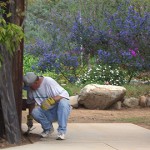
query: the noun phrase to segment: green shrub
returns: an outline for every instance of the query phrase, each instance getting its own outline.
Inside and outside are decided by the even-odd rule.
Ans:
[[[26,72],[30,72],[34,71],[34,68],[32,68],[33,65],[37,63],[38,59],[37,58],[33,56],[28,54],[24,54],[23,63],[23,69],[24,75]]]
[[[97,65],[99,66],[92,67],[92,69],[88,71],[88,72],[83,75],[79,77],[78,81],[76,83],[77,85],[90,83],[105,84],[118,85],[122,85],[126,83],[125,76],[126,76],[126,72],[119,67],[115,66],[114,68],[114,66],[102,65]]]

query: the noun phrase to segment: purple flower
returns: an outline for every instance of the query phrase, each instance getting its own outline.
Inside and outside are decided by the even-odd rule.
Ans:
[[[137,55],[135,50],[131,49],[129,49],[130,53],[133,57],[136,57]]]

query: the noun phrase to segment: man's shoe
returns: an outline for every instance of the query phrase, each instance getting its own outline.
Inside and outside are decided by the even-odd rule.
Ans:
[[[41,135],[42,138],[50,137],[48,136],[50,135],[54,132],[54,128],[50,129],[52,130],[47,130],[42,132]]]
[[[56,140],[64,140],[65,138],[65,134],[61,133],[58,133]]]

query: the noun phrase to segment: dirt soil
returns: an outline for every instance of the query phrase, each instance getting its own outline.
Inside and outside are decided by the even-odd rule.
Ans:
[[[150,108],[133,108],[135,109],[128,108],[124,108],[120,110],[90,110],[82,108],[78,108],[80,109],[72,109],[72,111],[69,118],[69,123],[113,123],[118,122],[116,123],[123,122],[128,122],[136,124],[145,128],[150,129]],[[40,136],[36,134],[31,134],[27,137],[23,135],[22,138],[22,142],[19,144],[8,144],[8,142],[4,139],[0,139],[0,149],[2,148],[6,148],[14,146],[22,145],[26,144],[30,144],[36,142],[40,140]],[[27,111],[23,111],[22,116],[22,122],[25,123],[26,123],[26,117],[28,113]]]

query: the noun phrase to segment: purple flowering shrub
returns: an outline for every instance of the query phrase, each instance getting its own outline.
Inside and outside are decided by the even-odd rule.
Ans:
[[[53,53],[52,51],[48,53],[44,53],[43,55],[44,56],[40,58],[38,64],[38,69],[43,71],[44,72],[48,70],[51,71],[55,72],[55,73],[63,75],[64,78],[68,81],[72,83],[73,81],[74,83],[77,77],[75,76],[77,75],[76,72],[77,68],[79,67],[78,58],[79,57],[75,56],[68,52],[61,53],[60,51],[57,53]]]
[[[115,60],[114,62],[119,61],[117,62],[121,63],[128,66],[126,67],[132,67],[136,70],[141,69],[150,69],[150,53],[149,48],[150,50],[150,45],[148,44],[150,40],[150,13],[143,13],[143,15],[140,11],[138,12],[135,7],[129,5],[128,10],[122,10],[122,12],[119,8],[118,11],[114,14],[108,17],[107,18],[107,23],[109,31],[108,33],[110,36],[110,49],[113,49],[113,52],[109,50],[110,56],[113,57],[110,55],[116,55]],[[107,59],[109,59],[108,57],[107,55]]]
[[[120,66],[121,70],[123,69],[128,71],[129,82],[137,71],[146,70],[150,69],[150,43],[149,45],[150,37],[150,13],[148,12],[146,13],[134,7],[129,4],[128,7],[118,7],[118,10],[113,14],[107,14],[104,21],[106,25],[102,26],[101,25],[98,17],[97,19],[99,24],[97,27],[96,23],[92,22],[90,18],[86,19],[82,15],[82,22],[80,16],[76,17],[73,24],[66,25],[67,30],[63,31],[52,23],[54,26],[54,28],[48,24],[45,28],[43,23],[43,29],[45,29],[50,38],[45,40],[36,39],[34,44],[29,44],[25,46],[26,52],[31,54],[39,58],[38,63],[38,67],[35,68],[39,70],[45,72],[47,71],[54,72],[59,75],[61,74],[67,81],[72,82],[76,82],[81,74],[82,77],[83,67],[87,68],[88,62],[92,61],[91,62],[93,66],[97,63],[97,65],[106,64],[111,67],[115,65]],[[104,80],[99,78],[91,78],[98,82],[103,82],[111,80],[105,76],[113,75],[113,74],[108,73],[104,75],[106,78]],[[124,82],[115,83],[115,79],[116,79],[114,74],[114,80],[111,84],[123,84]],[[96,61],[92,62],[93,56]],[[119,80],[123,80],[122,78]],[[119,73],[122,74],[122,72]],[[124,75],[121,76],[124,77]]]
[[[127,51],[119,51],[118,53],[116,52],[111,53],[111,52],[106,51],[102,50],[98,50],[98,57],[100,62],[111,65],[113,64],[117,64],[121,66],[125,66],[131,68],[129,69],[134,68],[135,70],[139,70],[142,69],[144,61],[141,57],[137,56],[137,55],[136,51],[139,49],[135,48],[137,49],[132,50],[134,49],[129,49],[129,51],[125,52]]]
[[[96,53],[99,63],[103,63],[105,64],[112,65],[116,64],[123,68],[123,69],[127,70],[129,78],[128,82],[130,82],[131,78],[135,75],[137,71],[146,70],[150,70],[150,45],[148,44],[150,40],[150,13],[147,13],[140,11],[129,3],[127,3],[128,7],[119,7],[115,14],[106,15],[105,22],[106,20],[106,27],[100,30],[96,27],[95,27],[93,23],[90,23],[91,26],[88,26],[88,23],[82,22],[77,18],[75,23],[72,29],[71,36],[71,40],[82,46],[83,53],[87,53],[96,57]]]
[[[107,64],[117,64],[124,68],[124,69],[128,71],[129,78],[128,82],[130,82],[131,78],[135,75],[137,71],[145,70],[149,70],[150,68],[150,45],[148,44],[150,40],[150,13],[142,13],[137,11],[135,7],[131,6],[129,6],[127,10],[122,10],[118,9],[118,10],[115,14],[107,16],[107,20],[106,18],[107,24],[108,34],[110,38],[109,41],[109,45],[108,49],[101,49],[97,51],[98,55],[99,61],[104,63]]]
[[[124,51],[120,51],[117,53],[110,53],[102,50],[98,50],[99,61],[102,63],[104,63],[112,66],[113,65],[118,65],[128,73],[125,74],[129,76],[127,77],[126,78],[127,82],[129,83],[133,76],[135,76],[137,73],[137,71],[142,70],[144,60],[139,57],[138,58],[136,51],[134,51],[138,49],[133,50],[131,49],[130,48],[128,52]]]
[[[80,52],[80,48],[79,50],[78,48],[67,51],[68,50],[59,50],[61,49],[57,46],[56,45],[58,44],[50,43],[50,44],[42,40],[38,39],[36,39],[35,43],[30,45],[26,45],[26,54],[34,55],[32,56],[38,58],[37,64],[34,63],[32,66],[32,70],[36,71],[37,72],[42,72],[44,73],[48,71],[53,72],[59,76],[63,76],[63,78],[69,82],[74,82],[77,80],[77,76],[78,76],[77,72],[80,66],[79,62],[80,57],[78,57]],[[27,63],[26,66],[27,68]]]
[[[82,49],[81,49],[84,54],[90,54],[91,56],[95,56],[97,52],[97,49],[99,46],[100,45],[108,44],[108,37],[107,32],[103,30],[99,30],[93,23],[88,20],[83,22],[83,21],[81,22],[79,17],[77,17],[72,27],[70,34],[70,38],[71,42],[76,43],[77,46],[80,47],[82,46]]]

